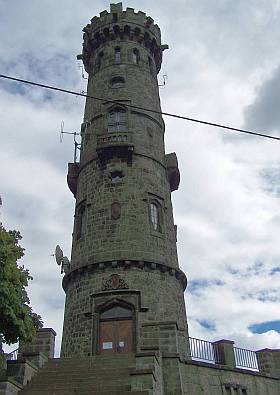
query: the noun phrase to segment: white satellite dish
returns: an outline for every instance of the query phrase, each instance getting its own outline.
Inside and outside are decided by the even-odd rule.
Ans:
[[[63,252],[58,244],[55,249],[55,258],[58,265],[62,265],[61,264],[63,260]]]

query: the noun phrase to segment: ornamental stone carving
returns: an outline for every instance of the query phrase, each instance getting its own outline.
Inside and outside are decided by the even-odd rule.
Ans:
[[[119,202],[114,202],[113,204],[112,202],[111,209],[111,215],[112,219],[116,220],[120,218],[121,214],[121,206]]]
[[[102,289],[103,291],[110,290],[124,289],[128,289],[129,287],[123,278],[122,278],[117,274],[112,274],[109,278],[103,282],[103,286]]]

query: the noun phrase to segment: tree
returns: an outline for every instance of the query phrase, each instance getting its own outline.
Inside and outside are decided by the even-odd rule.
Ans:
[[[41,317],[32,311],[26,289],[29,280],[32,280],[28,270],[18,264],[18,260],[24,256],[24,249],[18,244],[22,237],[18,231],[6,231],[0,222],[0,339],[8,344],[15,343],[19,341],[24,342],[30,342],[36,330],[43,326]]]

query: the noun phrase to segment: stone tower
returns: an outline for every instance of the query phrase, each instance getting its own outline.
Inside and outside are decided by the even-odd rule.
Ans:
[[[160,28],[142,11],[135,13],[132,7],[122,11],[122,3],[111,5],[110,13],[103,11],[84,28],[83,53],[78,56],[83,62],[88,75],[87,94],[101,99],[86,98],[84,118],[81,128],[82,142],[80,163],[69,163],[68,184],[76,200],[71,264],[62,282],[66,295],[65,313],[61,356],[66,357],[105,354],[124,354],[157,348],[161,351],[179,353],[183,358],[187,351],[188,335],[184,299],[183,295],[186,285],[186,277],[179,268],[176,247],[176,229],[174,225],[171,198],[171,192],[178,189],[180,177],[175,153],[166,155],[164,144],[164,122],[159,112],[161,111],[157,75],[161,67],[163,50],[169,47],[161,44]],[[143,108],[155,110],[155,114]]]
[[[80,162],[69,164],[68,184],[76,199],[71,265],[63,260],[64,275],[63,282],[66,298],[61,358],[54,358],[54,332],[50,327],[39,330],[32,343],[20,345],[17,360],[5,360],[7,368],[0,370],[0,395],[20,394],[25,395],[211,395],[280,395],[280,349],[264,349],[256,352],[234,347],[234,341],[223,339],[213,342],[188,337],[184,298],[186,278],[178,265],[176,246],[176,228],[173,221],[171,193],[179,187],[179,172],[175,153],[165,155],[164,146],[164,123],[160,113],[160,104],[157,77],[161,64],[163,51],[167,46],[161,44],[160,31],[151,18],[130,8],[123,11],[121,3],[111,5],[110,13],[104,11],[84,28],[84,43],[81,58],[88,73],[88,98],[86,102],[84,120],[81,127],[82,143]]]

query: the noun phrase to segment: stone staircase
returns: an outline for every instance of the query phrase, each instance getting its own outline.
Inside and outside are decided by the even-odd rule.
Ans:
[[[100,356],[95,357],[81,358],[50,359],[31,380],[24,389],[19,392],[19,395],[125,395],[129,394],[140,395],[149,395],[149,391],[145,390],[141,391],[131,391],[131,378],[130,373],[135,370],[135,355]]]

